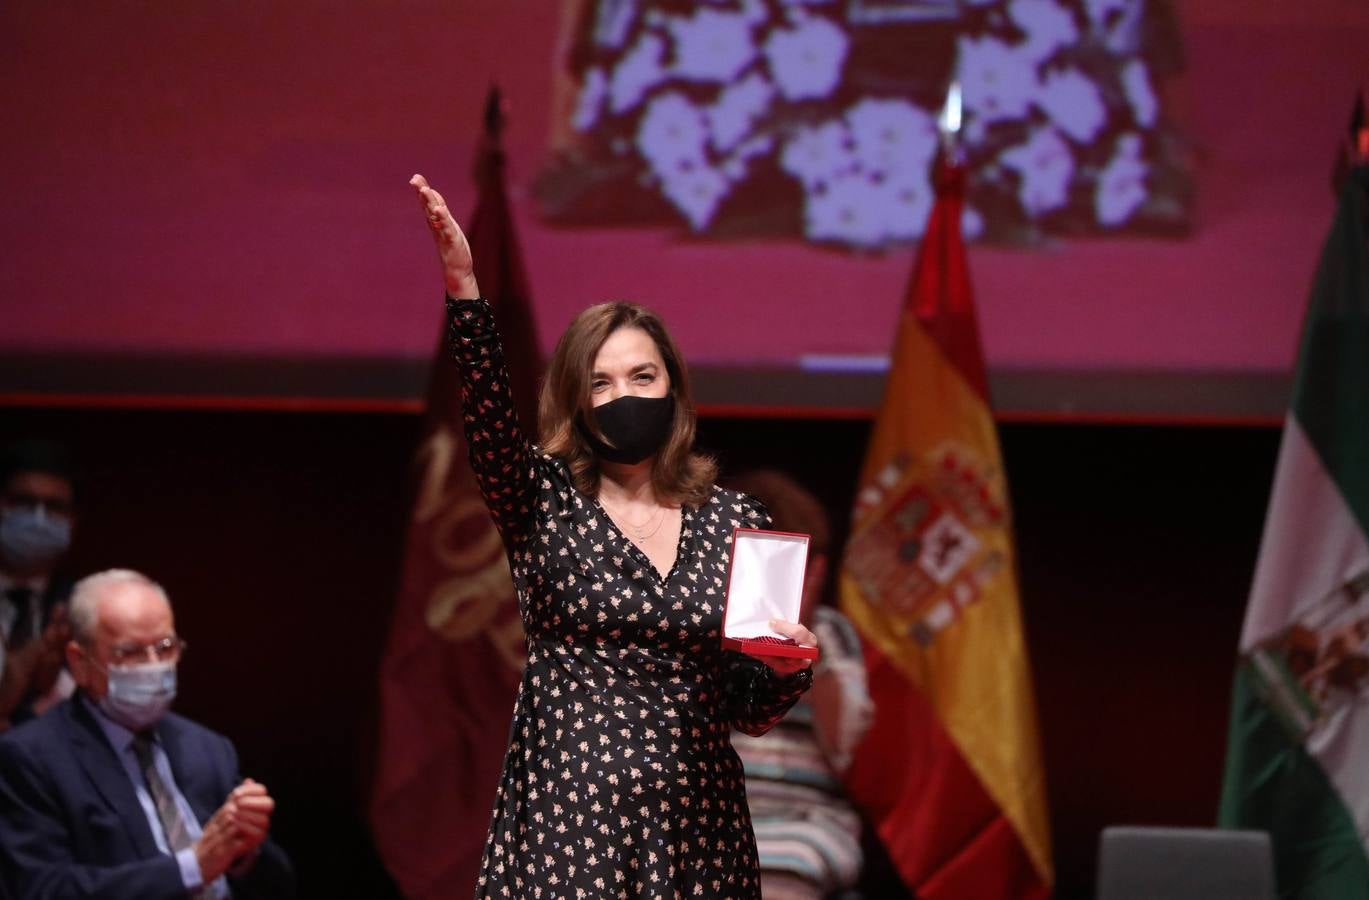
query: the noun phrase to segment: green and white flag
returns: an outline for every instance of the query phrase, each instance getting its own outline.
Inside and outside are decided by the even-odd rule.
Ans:
[[[1220,818],[1221,826],[1263,829],[1271,833],[1280,895],[1304,898],[1369,898],[1369,257],[1364,216],[1369,209],[1369,167],[1359,166],[1347,178],[1318,267],[1305,322],[1292,403],[1287,415],[1259,558],[1240,643],[1241,659],[1235,680]]]

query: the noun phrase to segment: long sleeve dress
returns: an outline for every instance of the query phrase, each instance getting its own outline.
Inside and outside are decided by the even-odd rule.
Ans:
[[[566,465],[531,445],[518,427],[493,318],[484,300],[448,300],[449,339],[463,382],[465,427],[473,467],[510,559],[528,651],[476,896],[517,898],[760,898],[757,858],[740,761],[730,745],[730,728],[761,735],[784,714],[812,681],[808,670],[782,677],[758,660],[720,648],[720,631],[733,527],[766,527],[770,518],[756,500],[718,487],[701,507],[684,506],[676,563],[664,578],[614,524],[597,500],[575,489]]]

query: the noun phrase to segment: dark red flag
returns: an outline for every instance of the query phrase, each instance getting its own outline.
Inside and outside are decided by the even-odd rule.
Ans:
[[[429,385],[424,436],[415,459],[412,513],[407,532],[402,578],[380,676],[380,727],[376,776],[371,797],[371,823],[379,853],[406,896],[418,900],[472,895],[504,755],[525,650],[515,594],[502,544],[485,507],[467,459],[457,373],[446,349],[444,322]],[[540,359],[527,286],[504,184],[504,159],[499,140],[502,122],[498,92],[491,90],[485,132],[475,171],[480,195],[467,229],[482,293],[494,306],[525,428],[531,429]]]

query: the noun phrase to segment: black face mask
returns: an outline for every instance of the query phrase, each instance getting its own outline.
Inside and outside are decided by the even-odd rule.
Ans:
[[[577,415],[576,428],[599,458],[612,462],[626,464],[636,464],[656,453],[665,442],[670,433],[674,411],[673,395],[660,398],[623,396],[593,409],[593,415],[600,431],[609,443],[601,439],[585,424],[583,415]]]

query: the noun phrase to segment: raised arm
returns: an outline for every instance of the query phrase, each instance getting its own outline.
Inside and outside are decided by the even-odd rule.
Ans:
[[[417,194],[438,251],[447,298],[448,337],[452,356],[460,373],[463,396],[463,426],[472,467],[489,510],[507,547],[512,548],[528,535],[538,477],[534,469],[539,460],[521,429],[510,387],[510,379],[492,311],[479,294],[470,244],[440,195],[418,174],[409,181]]]
[[[481,297],[474,273],[474,261],[468,241],[450,211],[442,195],[432,188],[421,174],[415,174],[409,182],[415,189],[433,236],[441,264],[447,295],[454,299],[473,299]]]

